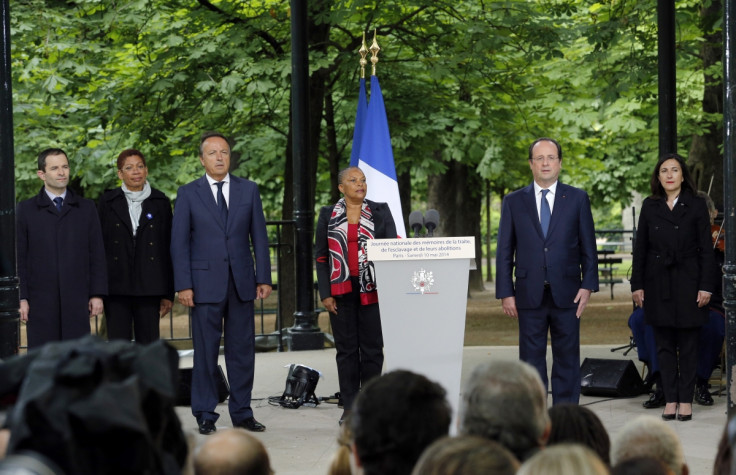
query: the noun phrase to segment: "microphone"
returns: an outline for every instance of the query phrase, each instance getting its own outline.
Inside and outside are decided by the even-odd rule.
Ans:
[[[424,224],[427,229],[427,237],[433,237],[433,232],[439,224],[439,214],[437,210],[433,209],[429,209],[426,213],[424,220]]]
[[[419,232],[423,225],[423,216],[421,211],[412,211],[409,216],[409,220],[410,228],[413,229],[415,238],[419,236]]]

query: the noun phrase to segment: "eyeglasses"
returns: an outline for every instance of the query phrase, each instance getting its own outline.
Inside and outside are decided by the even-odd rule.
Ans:
[[[541,163],[545,161],[546,160],[550,162],[554,162],[558,160],[559,158],[558,156],[550,155],[546,156],[537,156],[532,158],[532,160],[536,163]]]

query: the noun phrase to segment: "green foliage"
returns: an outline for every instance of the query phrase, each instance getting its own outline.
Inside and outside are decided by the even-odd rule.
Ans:
[[[364,30],[370,43],[376,30],[381,50],[377,67],[386,102],[398,173],[410,172],[415,199],[426,196],[426,177],[443,172],[452,160],[471,166],[500,195],[530,182],[526,147],[536,136],[558,137],[564,148],[563,180],[588,190],[595,206],[605,210],[620,207],[634,190],[645,192],[649,169],[657,153],[657,33],[655,0],[588,2],[580,0],[507,1],[323,0],[310,2],[310,33],[326,32],[327,40],[310,44],[311,88],[325,90],[333,102],[338,169],[348,163],[357,98],[358,50]],[[178,187],[203,173],[197,159],[198,136],[205,130],[218,130],[234,138],[235,172],[259,183],[268,219],[280,219],[284,189],[293,186],[284,180],[290,134],[290,11],[288,2],[269,0],[238,2],[227,0],[74,0],[61,2],[30,0],[11,4],[12,59],[17,190],[19,200],[37,192],[41,182],[35,177],[35,156],[43,147],[60,146],[69,152],[75,181],[90,198],[117,184],[114,159],[123,148],[136,147],[147,155],[152,183],[173,198]],[[700,26],[698,2],[677,0],[678,116],[681,150],[720,116],[703,114],[701,105],[704,75],[697,51],[704,34],[720,27],[718,20]],[[325,203],[331,191],[327,136],[321,133],[316,171],[315,203]],[[707,70],[710,80],[720,80],[720,65]],[[471,199],[481,199],[481,194],[469,189]]]

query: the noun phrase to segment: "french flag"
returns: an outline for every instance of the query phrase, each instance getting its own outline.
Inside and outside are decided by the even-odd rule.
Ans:
[[[396,227],[398,237],[407,238],[403,217],[398,185],[385,106],[378,78],[372,74],[370,90],[371,95],[364,118],[360,118],[363,122],[362,130],[358,133],[359,119],[361,112],[361,105],[365,103],[365,80],[361,78],[361,95],[356,116],[356,128],[354,132],[353,153],[359,148],[357,164],[365,174],[367,183],[367,193],[366,198],[378,202],[385,202],[389,205]],[[360,141],[356,141],[356,135]],[[353,164],[351,155],[351,166]]]

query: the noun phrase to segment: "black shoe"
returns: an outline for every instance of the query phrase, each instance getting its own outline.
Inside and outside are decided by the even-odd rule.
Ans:
[[[695,387],[694,400],[697,404],[705,406],[710,406],[714,404],[714,401],[708,389],[707,383],[703,385],[697,383]]]
[[[677,420],[680,421],[688,421],[692,420],[692,414],[686,415],[677,414]],[[664,418],[664,415],[663,416]]]
[[[650,396],[649,400],[642,402],[642,406],[647,409],[652,409],[661,407],[665,405],[666,403],[663,392],[657,390]]]
[[[680,416],[679,416],[674,413],[670,414],[664,413],[662,415],[662,419],[666,421],[669,421],[674,420],[677,416],[678,420]]]
[[[254,416],[249,418],[237,424],[234,424],[235,427],[240,427],[252,432],[262,432],[266,430],[266,426],[255,420]]]
[[[216,427],[214,421],[210,420],[201,420],[203,421],[198,421],[199,433],[204,435],[208,435],[216,432]]]

